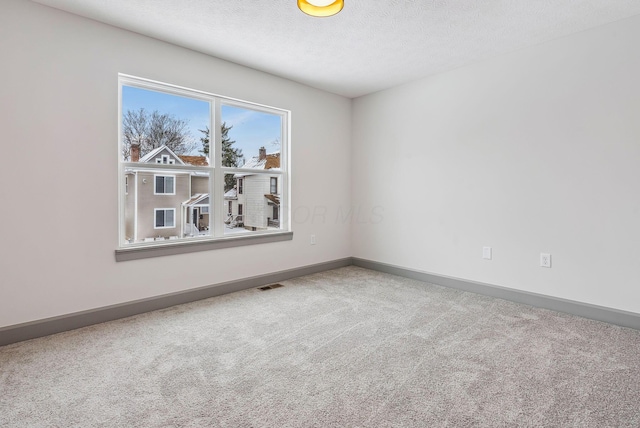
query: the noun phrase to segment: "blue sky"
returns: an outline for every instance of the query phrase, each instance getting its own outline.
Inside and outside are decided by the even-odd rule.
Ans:
[[[208,102],[129,86],[122,86],[122,107],[123,113],[129,110],[137,110],[143,108],[150,113],[157,109],[160,113],[166,113],[187,121],[189,130],[193,139],[197,142],[196,152],[201,149],[200,138],[203,134],[197,130],[210,127],[210,106]],[[277,142],[281,142],[281,121],[280,116],[237,107],[222,105],[222,121],[233,128],[229,131],[229,137],[237,142],[234,147],[242,149],[245,159],[257,155],[260,147],[264,146],[268,152],[274,152],[280,150]]]

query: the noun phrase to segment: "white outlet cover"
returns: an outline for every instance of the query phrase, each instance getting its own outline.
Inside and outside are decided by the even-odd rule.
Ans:
[[[483,247],[483,259],[491,260],[492,258],[492,248],[490,247]]]
[[[547,253],[541,253],[540,256],[540,266],[542,267],[551,268],[551,254]]]

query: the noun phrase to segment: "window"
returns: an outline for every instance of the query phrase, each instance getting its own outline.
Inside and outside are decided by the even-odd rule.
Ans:
[[[175,228],[175,209],[171,208],[167,208],[163,209],[154,209],[155,219],[155,229],[171,228]]]
[[[289,111],[241,101],[204,92],[119,74],[120,112],[118,151],[119,155],[119,244],[116,254],[116,260],[126,260],[239,245],[231,242],[237,237],[243,245],[292,239],[289,209],[279,209],[288,206],[290,184],[288,167]],[[157,251],[159,247],[172,247],[171,251]],[[274,204],[278,205],[278,214],[273,209]],[[277,215],[281,221],[272,221]]]
[[[175,164],[175,160],[170,158],[170,156],[168,155],[163,155],[159,158],[156,158],[156,163],[159,164],[168,164],[172,165]]]
[[[162,194],[173,195],[175,194],[175,176],[165,176],[155,175],[155,194],[158,195]]]

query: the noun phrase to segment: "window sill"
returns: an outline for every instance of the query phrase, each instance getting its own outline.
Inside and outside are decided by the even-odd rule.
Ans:
[[[181,254],[242,246],[284,241],[293,240],[293,232],[278,232],[276,233],[268,233],[251,236],[244,236],[214,239],[208,240],[170,243],[140,247],[117,249],[115,253],[116,262],[135,260]]]

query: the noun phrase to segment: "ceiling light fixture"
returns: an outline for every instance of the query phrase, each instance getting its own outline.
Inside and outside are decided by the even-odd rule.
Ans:
[[[340,12],[343,8],[344,4],[344,0],[298,0],[298,6],[301,11],[311,16],[318,17],[326,17],[334,15]]]

